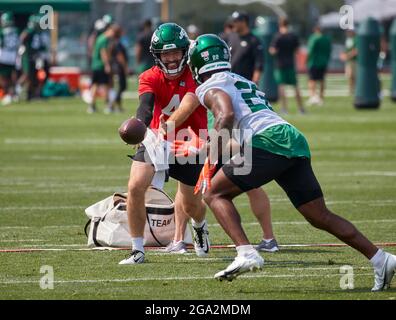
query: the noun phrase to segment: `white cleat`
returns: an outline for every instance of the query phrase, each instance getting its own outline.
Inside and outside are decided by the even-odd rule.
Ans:
[[[204,257],[208,255],[210,247],[209,234],[207,227],[207,222],[205,221],[203,226],[201,227],[193,227],[194,248],[197,256],[200,257]]]
[[[81,97],[84,102],[90,105],[91,103],[92,105],[93,99],[90,91],[89,89],[87,90],[82,91]]]
[[[396,271],[396,256],[385,252],[386,256],[385,261],[381,269],[375,270],[375,282],[374,286],[371,290],[372,292],[376,292],[388,289],[390,286],[390,284],[394,275]]]
[[[164,251],[167,253],[178,254],[183,254],[187,253],[187,251],[186,244],[182,241],[174,242],[173,240],[172,242],[168,244]]]
[[[4,106],[11,104],[13,100],[11,95],[5,95],[3,99],[1,100],[1,104]]]
[[[272,252],[276,252],[280,250],[279,249],[277,241],[274,239],[272,239],[272,240],[268,242],[264,240],[263,240],[254,248],[258,251]]]
[[[144,262],[145,258],[145,254],[141,251],[137,250],[133,250],[130,254],[129,256],[128,256],[123,260],[119,262],[119,265],[127,265],[140,264]]]
[[[214,278],[221,281],[225,280],[232,281],[238,276],[244,273],[251,271],[256,271],[262,268],[264,264],[264,260],[256,250],[253,253],[246,256],[237,256],[234,260],[226,269],[219,272],[215,274]]]

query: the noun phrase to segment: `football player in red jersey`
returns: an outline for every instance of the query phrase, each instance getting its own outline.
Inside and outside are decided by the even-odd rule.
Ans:
[[[155,30],[152,37],[150,49],[157,64],[140,75],[139,80],[139,105],[136,116],[139,119],[152,129],[158,129],[160,124],[160,117],[167,119],[180,104],[195,103],[195,94],[196,84],[187,65],[187,56],[190,42],[184,29],[173,23],[164,23]],[[186,214],[191,217],[194,235],[194,248],[198,256],[206,256],[210,247],[205,216],[205,207],[200,195],[194,195],[194,187],[199,177],[202,165],[190,163],[182,164],[177,163],[169,164],[169,175],[178,181],[178,189],[175,201],[175,217],[182,220],[177,223],[175,238],[184,236],[179,233],[185,229],[187,221]],[[134,264],[144,262],[143,234],[146,220],[145,193],[150,185],[155,174],[154,166],[145,154],[147,149],[141,144],[133,158],[128,185],[127,209],[129,226],[132,239],[132,250],[130,255],[119,264]],[[207,130],[207,117],[205,108],[200,106],[184,123],[175,130],[177,135],[178,130],[190,128],[198,137],[200,129]],[[185,246],[179,248],[179,252],[185,251]]]

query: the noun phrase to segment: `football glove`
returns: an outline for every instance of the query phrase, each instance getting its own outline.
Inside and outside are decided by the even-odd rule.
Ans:
[[[188,127],[189,140],[187,141],[180,140],[176,140],[172,143],[171,148],[171,152],[175,154],[176,157],[187,157],[197,155],[204,146],[205,145],[205,141],[195,134],[195,132],[190,128],[192,127]]]
[[[194,194],[198,194],[200,191],[203,195],[207,190],[209,190],[211,186],[211,179],[215,173],[216,171],[217,161],[213,164],[210,163],[209,158],[208,156],[205,161],[204,165],[200,173],[199,179],[198,180],[194,189]]]

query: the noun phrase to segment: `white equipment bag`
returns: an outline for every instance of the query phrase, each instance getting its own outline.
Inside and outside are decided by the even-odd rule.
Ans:
[[[116,193],[88,207],[85,212],[89,219],[85,227],[85,232],[88,238],[88,247],[131,247],[131,237],[129,231],[126,207],[126,194]],[[173,239],[175,230],[174,211],[174,202],[166,193],[159,189],[151,187],[147,190],[145,197],[146,209],[146,223],[144,233],[144,246],[167,246]],[[190,229],[186,227],[184,242],[188,244],[192,244],[192,238]],[[89,233],[87,233],[88,226],[90,226]]]

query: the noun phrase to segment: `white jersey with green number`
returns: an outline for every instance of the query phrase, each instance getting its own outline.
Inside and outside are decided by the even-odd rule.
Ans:
[[[254,83],[236,74],[229,72],[220,72],[214,74],[206,81],[196,89],[196,93],[202,105],[204,105],[204,98],[207,91],[211,89],[217,88],[228,94],[232,101],[234,116],[234,121],[233,128],[238,130],[233,130],[233,138],[241,144],[246,143],[254,147],[289,158],[300,157],[311,158],[308,142],[302,133],[296,128],[276,114],[266,99],[263,92],[259,91]]]
[[[251,130],[251,136],[259,133],[271,127],[282,124],[288,124],[288,122],[281,118],[278,114],[274,112],[270,104],[265,98],[264,93],[258,90],[256,84],[243,77],[231,72],[220,72],[214,74],[196,89],[196,94],[201,104],[205,107],[204,100],[206,92],[211,89],[217,88],[227,93],[232,100],[234,111],[234,120],[233,129],[238,129],[241,131]],[[241,138],[237,136],[233,137],[242,145]]]

